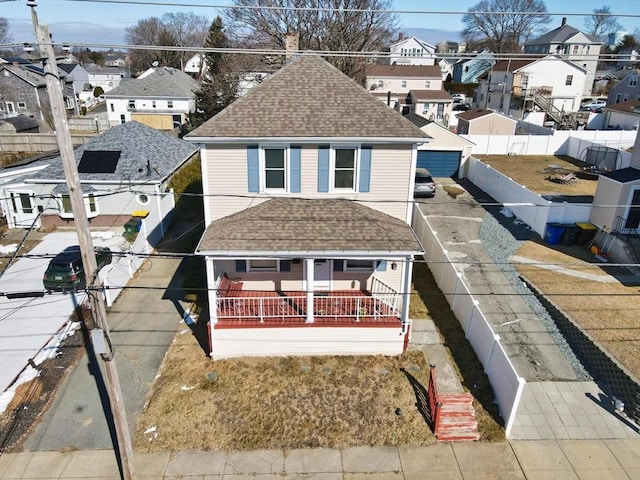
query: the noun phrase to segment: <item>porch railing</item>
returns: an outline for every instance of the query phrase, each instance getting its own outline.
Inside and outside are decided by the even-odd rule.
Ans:
[[[636,225],[636,223],[627,218],[617,216],[613,234],[623,239],[629,246],[634,255],[637,262],[640,262],[640,230],[637,226],[633,227],[630,225]]]
[[[217,298],[217,315],[219,320],[234,320],[240,322],[299,324],[305,323],[307,318],[307,296],[273,296],[255,297],[243,296],[237,297],[229,296]],[[394,306],[400,303],[400,295],[396,293],[394,299],[390,293],[384,296],[384,300],[373,296],[315,296],[313,302],[313,316],[315,321],[334,323],[387,322],[398,318],[398,310]]]
[[[394,311],[394,314],[399,316],[402,305],[402,295],[376,277],[372,279],[371,293],[374,298],[385,304]]]

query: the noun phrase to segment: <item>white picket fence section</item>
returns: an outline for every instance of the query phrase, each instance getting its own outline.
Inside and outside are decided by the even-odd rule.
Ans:
[[[159,243],[174,219],[174,208],[175,204],[173,192],[169,193],[161,197],[155,209],[151,210],[148,216],[142,220],[140,231],[135,240],[127,249],[135,254],[129,254],[118,257],[108,274],[103,280],[106,288],[105,295],[107,306],[111,306],[122,290],[147,258],[136,254],[146,254],[153,252],[154,246]]]
[[[589,221],[592,203],[584,203],[552,202],[533,192],[474,157],[470,157],[468,161],[468,179],[475,185],[491,196],[498,202],[509,208],[517,218],[529,225],[534,231],[544,238],[547,223],[559,223],[570,224]]]
[[[479,303],[472,295],[462,279],[461,274],[457,271],[432,226],[416,204],[414,208],[413,227],[425,250],[424,257],[440,289],[444,293],[451,308],[476,354],[482,364],[492,386],[500,413],[505,422],[506,437],[509,437],[526,381],[520,377],[508,357],[500,341],[500,337],[494,331],[479,307]]]
[[[617,168],[625,168],[631,165],[631,153],[624,151],[634,145],[638,131],[628,130],[569,130],[565,131],[557,130],[548,135],[460,135],[474,143],[471,154],[480,155],[566,155],[579,160],[584,160],[588,147],[595,146],[604,146],[620,150]]]

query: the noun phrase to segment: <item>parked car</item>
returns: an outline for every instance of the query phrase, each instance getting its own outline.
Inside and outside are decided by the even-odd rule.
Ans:
[[[43,284],[47,292],[56,291],[76,291],[85,288],[86,284],[86,279],[79,245],[75,245],[66,248],[51,260],[43,276]],[[98,270],[111,263],[112,259],[112,253],[110,249],[106,247],[99,247],[95,249],[96,262]]]
[[[452,93],[451,95],[454,104],[463,103],[465,102],[466,98],[464,94],[458,93]]]
[[[585,104],[581,105],[580,110],[583,111],[589,111],[598,113],[602,111],[603,108],[607,106],[607,104],[605,100],[593,100]]]
[[[436,192],[436,187],[432,177],[428,170],[424,168],[417,168],[415,176],[414,193],[414,197],[434,197]]]
[[[470,104],[466,103],[458,103],[454,105],[452,110],[455,111],[465,111],[470,110],[471,107]]]

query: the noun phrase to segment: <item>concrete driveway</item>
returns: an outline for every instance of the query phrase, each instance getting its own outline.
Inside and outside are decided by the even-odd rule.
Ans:
[[[55,293],[38,298],[8,299],[4,296],[0,296],[0,367],[0,394],[7,388],[27,365],[29,359],[34,357],[69,318],[75,307],[75,302],[82,303],[84,294],[74,295]],[[6,293],[32,291],[43,291],[42,278],[49,262],[49,258],[22,258],[9,267],[0,280],[0,292]],[[36,255],[55,255],[68,246],[78,243],[77,236],[75,232],[57,232],[46,235],[29,254]],[[115,235],[111,238],[94,238],[94,246],[108,246],[113,250],[120,250],[119,245],[122,241],[120,235]],[[104,273],[109,270],[107,266]]]

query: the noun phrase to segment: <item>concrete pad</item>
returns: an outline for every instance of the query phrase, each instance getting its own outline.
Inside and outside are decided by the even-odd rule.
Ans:
[[[335,473],[301,473],[287,474],[285,478],[288,480],[343,480],[343,472]]]
[[[464,390],[456,372],[452,365],[453,362],[449,353],[443,345],[439,344],[437,345],[424,345],[421,349],[429,363],[436,365],[436,382],[439,393],[462,393]]]
[[[535,470],[531,471],[527,470],[525,473],[527,480],[580,480],[576,473],[572,470],[561,470],[557,471],[545,470]]]
[[[58,452],[25,452],[12,455],[12,460],[4,471],[0,470],[0,478],[6,479],[15,478],[55,478],[61,476],[70,460],[69,454],[65,454]]]
[[[255,450],[257,451],[228,452],[224,471],[225,475],[252,474],[252,475],[263,474],[276,474],[280,475],[284,470],[284,455],[282,450]]]
[[[221,475],[224,473],[226,458],[226,453],[217,451],[211,452],[190,451],[178,452],[169,462],[165,475],[167,476],[210,475]]]
[[[284,458],[284,469],[287,474],[297,473],[342,472],[342,456],[340,450],[334,449],[295,449],[287,452]]]
[[[445,443],[442,443],[427,447],[398,447],[403,472],[406,480],[413,479],[445,478],[456,479],[462,478],[451,444]]]
[[[171,457],[170,452],[159,452],[155,453],[134,453],[134,467],[138,478],[162,478],[166,470]]]
[[[632,475],[638,475],[640,471],[640,440],[624,439],[612,439],[610,440],[605,440],[604,442],[626,472],[632,479]]]
[[[3,475],[6,470],[12,462],[13,460],[17,455],[15,454],[4,454],[0,455],[0,478],[4,478]]]
[[[451,444],[461,472],[464,479],[466,480],[494,478],[497,479],[525,479],[515,455],[508,443],[497,443],[459,442]]]
[[[247,473],[243,474],[224,474],[221,478],[225,480],[282,480],[283,476],[280,474],[270,473],[272,474],[254,474]]]
[[[618,468],[614,469],[606,469],[584,470],[576,470],[576,473],[579,479],[580,480],[627,480],[630,478],[637,478],[637,476],[633,477],[628,477],[622,468]]]
[[[98,478],[102,477],[109,478],[115,477],[120,478],[119,470],[115,453],[109,450],[87,450],[73,452],[63,471],[62,478]]]
[[[344,480],[405,480],[401,472],[381,472],[377,473],[344,473]]]
[[[603,440],[584,440],[580,441],[570,440],[560,440],[558,442],[564,453],[576,472],[588,470],[611,469],[616,469],[621,468],[616,458],[611,452]]]
[[[389,447],[354,447],[342,450],[343,470],[345,473],[392,472],[397,472],[401,471],[400,457],[397,448]]]
[[[542,440],[537,442],[527,441],[512,441],[510,444],[522,469],[526,471],[528,476],[529,471],[538,470],[572,470],[571,464],[558,444],[555,440]]]

